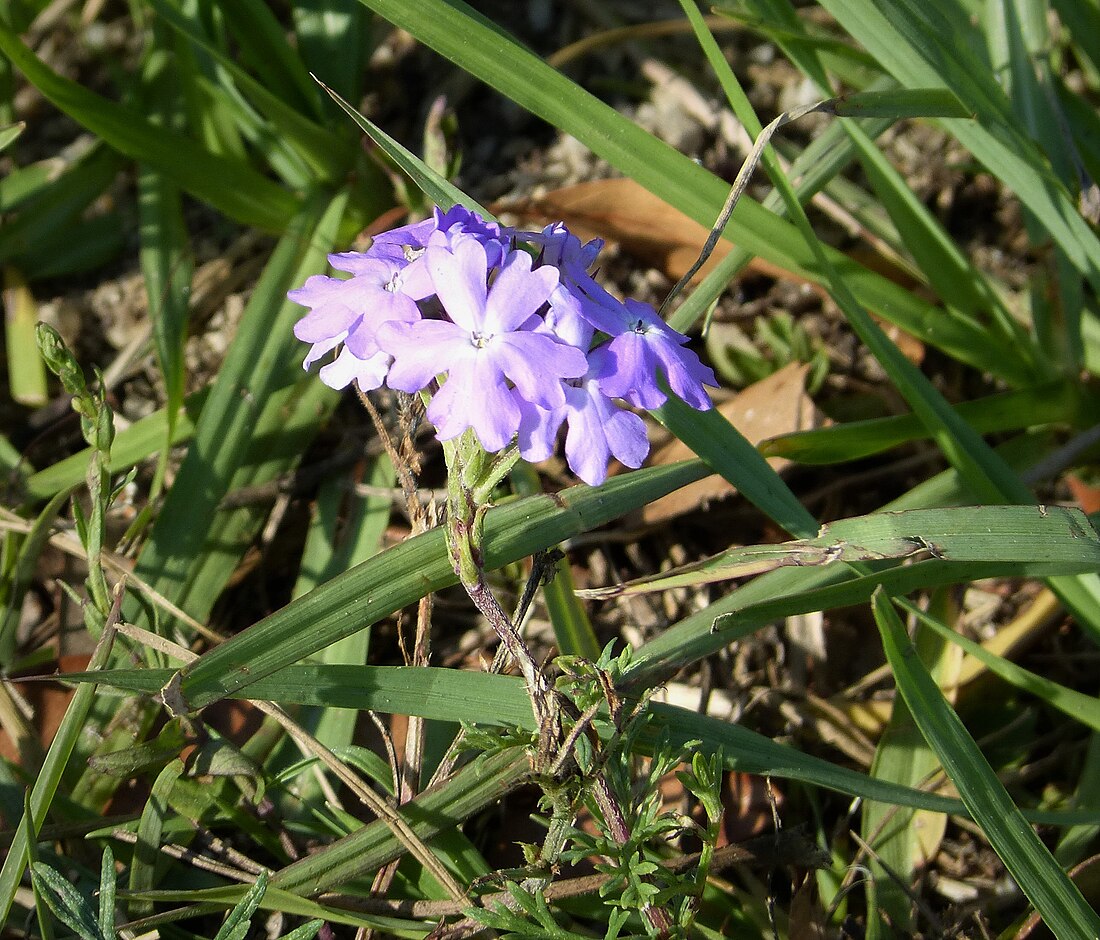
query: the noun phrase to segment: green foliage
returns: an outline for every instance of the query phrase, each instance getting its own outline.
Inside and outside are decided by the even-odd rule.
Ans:
[[[847,912],[880,937],[885,922],[923,926],[905,882],[919,875],[911,834],[881,836],[881,823],[928,811],[971,819],[1056,936],[1094,936],[1100,925],[1064,868],[1087,855],[1095,838],[1098,711],[1092,693],[1018,664],[960,633],[946,608],[921,602],[988,578],[1027,601],[1030,579],[1045,579],[1086,644],[1100,639],[1100,565],[1093,520],[1070,508],[1035,506],[1095,464],[1096,375],[1100,375],[1100,242],[1090,221],[1100,160],[1100,9],[1095,2],[1005,3],[822,0],[827,22],[784,0],[747,0],[719,11],[768,43],[804,85],[833,101],[807,147],[780,131],[760,161],[774,188],[758,202],[744,196],[720,234],[733,248],[668,316],[682,330],[698,322],[752,257],[820,290],[883,369],[877,396],[901,413],[784,436],[755,448],[716,410],[699,414],[672,397],[653,416],[701,459],[617,475],[603,487],[544,492],[547,476],[521,463],[488,459],[466,440],[449,445],[451,496],[468,499],[467,542],[430,526],[383,550],[394,499],[414,517],[415,420],[391,430],[385,457],[338,433],[338,396],[301,372],[288,292],[390,208],[478,203],[455,184],[465,105],[435,105],[414,151],[359,112],[393,26],[575,139],[690,218],[709,226],[722,210],[728,184],[631,121],[459,0],[307,0],[291,4],[181,0],[109,5],[134,40],[133,61],[111,62],[76,41],[105,79],[76,80],[40,39],[44,0],[21,0],[0,16],[0,151],[11,170],[0,183],[11,412],[46,401],[45,372],[28,358],[39,289],[125,261],[144,281],[151,353],[163,407],[137,423],[116,422],[112,401],[127,389],[105,361],[85,368],[53,328],[33,331],[42,359],[78,416],[83,450],[64,452],[29,427],[2,428],[0,458],[10,499],[0,535],[0,662],[13,671],[53,655],[27,640],[25,603],[56,547],[87,560],[85,594],[58,578],[98,643],[45,753],[7,685],[0,687],[0,717],[21,755],[0,761],[0,804],[11,846],[0,869],[0,920],[19,918],[45,940],[62,928],[86,940],[113,940],[121,929],[242,940],[268,914],[286,937],[309,940],[326,921],[409,938],[464,917],[513,938],[772,935],[756,874],[722,870],[723,788],[731,771],[791,782],[782,822],[832,829],[830,791],[863,799],[862,832],[876,850],[866,911],[850,893]],[[793,737],[746,709],[736,723],[653,700],[668,678],[789,618],[810,614],[845,623],[849,607],[870,608],[898,696],[888,730],[874,733],[875,760],[853,768],[802,727]],[[626,649],[573,593],[577,539],[714,472],[758,510],[764,534],[701,563],[616,587],[615,594],[688,588],[696,605]],[[519,663],[524,678],[445,665],[367,664],[380,645],[368,628],[416,606],[430,629],[429,596],[461,580],[505,639],[504,584],[535,554],[530,588],[540,588],[560,656]],[[981,265],[930,198],[899,171],[881,135],[905,118],[975,163],[948,169],[966,180],[979,170],[1023,210],[1019,272]],[[216,375],[205,389],[189,371],[202,246],[254,230],[275,236]],[[829,376],[829,350],[796,316],[778,310],[744,330],[714,325],[705,352],[728,386],[745,386],[794,361],[810,364],[809,392],[848,410],[843,375]],[[1026,778],[1005,789],[994,770],[1030,765],[1037,753],[1022,733],[982,752],[978,709],[962,695],[950,706],[937,685],[955,645],[987,671],[982,709],[1001,717],[1035,708],[1088,757],[1064,763],[1042,797]],[[824,530],[804,476],[781,478],[766,457],[833,465],[831,479],[853,487],[846,465],[907,446],[936,474],[875,511],[838,504]],[[546,834],[524,848],[525,869],[497,871],[476,823],[523,783],[539,787]],[[38,128],[16,121],[16,81],[68,116],[84,137],[55,157],[23,159]],[[739,123],[755,136],[763,123],[696,4],[683,0],[685,19]],[[887,258],[890,275],[823,240],[813,202],[844,207],[849,228]],[[247,741],[223,735],[215,715],[247,698],[272,703]],[[405,751],[363,746],[367,713],[408,717]],[[285,587],[283,607],[254,592],[257,614],[226,588],[250,565]],[[570,897],[570,863],[594,859],[601,881]],[[928,353],[920,368],[903,355],[881,324],[906,331]],[[139,804],[128,818],[101,818],[122,784]],[[1055,854],[1033,834],[1034,822],[1065,827]],[[678,780],[690,814],[666,806],[661,791]],[[926,787],[941,766],[961,798]],[[918,622],[915,656],[896,607]],[[864,860],[834,844],[838,870]],[[82,865],[99,855],[99,891]]]

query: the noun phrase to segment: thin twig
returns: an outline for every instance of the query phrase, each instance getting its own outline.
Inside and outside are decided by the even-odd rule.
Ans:
[[[726,200],[697,259],[671,290],[659,308],[658,315],[663,317],[674,298],[681,293],[707,261],[717,244],[731,216],[762,156],[764,149],[779,128],[808,114],[820,111],[829,113],[835,106],[835,98],[782,113],[762,130],[736,176]]]

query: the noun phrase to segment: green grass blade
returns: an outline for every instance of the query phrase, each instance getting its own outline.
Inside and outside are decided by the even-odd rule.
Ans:
[[[5,317],[5,350],[7,362],[8,384],[12,400],[28,407],[39,407],[48,400],[48,394],[45,365],[38,351],[35,336],[35,325],[38,319],[38,308],[30,288],[17,270],[9,266],[4,268],[3,304]]]
[[[115,178],[124,161],[107,147],[96,145],[57,176],[50,175],[48,185],[30,195],[22,202],[15,217],[6,220],[0,235],[0,261],[15,263],[24,273],[43,264],[59,241],[68,241],[72,236],[72,226],[91,203],[100,197]]]
[[[1085,427],[1100,407],[1100,400],[1075,380],[1060,380],[1031,388],[1000,393],[973,401],[962,402],[952,406],[959,417],[981,434],[1019,430],[1046,424],[1069,424]],[[927,430],[915,415],[910,414],[850,422],[803,432],[795,432],[767,440],[758,446],[765,457],[782,457],[806,464],[831,464],[864,458],[902,444],[927,438]]]
[[[868,800],[861,810],[861,836],[875,852],[869,863],[876,890],[877,906],[886,913],[893,928],[902,931],[912,931],[913,904],[905,889],[912,884],[916,868],[931,861],[943,837],[946,821],[943,817],[895,807]],[[902,697],[895,695],[888,724],[878,742],[870,772],[873,777],[924,790],[940,769],[938,758],[922,737]],[[941,689],[953,685],[962,653],[934,631],[918,629],[913,641],[916,651]],[[868,917],[868,940],[878,940],[891,936],[882,917]],[[932,606],[945,611],[951,605],[950,592],[940,591],[933,596]]]
[[[267,890],[270,875],[262,871],[245,896],[233,909],[215,936],[214,940],[242,940],[247,933],[251,919],[261,902]]]
[[[873,598],[873,608],[888,661],[895,676],[898,688],[926,740],[932,746],[962,799],[1017,883],[1058,938],[1086,940],[1100,935],[1100,919],[1031,828],[928,673],[914,654],[906,630],[885,591],[878,591]]]
[[[198,30],[195,23],[183,15],[165,0],[152,0],[152,4],[161,18],[190,42],[210,56],[233,80],[269,122],[281,145],[291,145],[322,182],[335,182],[348,172],[354,160],[354,150],[349,141],[291,107],[279,96],[239,66],[233,58],[223,52],[206,36]],[[355,51],[347,50],[341,59],[356,59]]]
[[[236,0],[232,3],[219,5],[219,10],[224,15],[228,28],[238,46],[241,61],[256,73],[260,81],[282,100],[294,104],[301,112],[311,112],[321,118],[320,95],[297,51],[287,40],[285,27],[279,21],[270,5],[262,0]]]
[[[75,932],[83,940],[108,940],[99,933],[98,922],[87,902],[66,879],[43,862],[34,862],[31,869],[37,893],[46,900],[47,905],[59,921]]]
[[[492,217],[489,212],[434,170],[426,163],[362,115],[332,89],[325,87],[326,91],[338,105],[354,122],[402,171],[406,173],[429,198],[433,202],[445,209],[457,204],[462,205],[486,218]]]
[[[509,749],[493,755],[479,757],[443,785],[423,792],[402,808],[411,828],[421,840],[429,840],[500,799],[503,795],[520,784],[530,773],[529,761],[524,753]],[[327,891],[335,890],[347,882],[375,870],[401,856],[405,851],[386,820],[377,820],[275,873],[272,877],[272,885],[293,893],[312,896]]]
[[[979,644],[960,634],[941,620],[907,601],[899,598],[894,601],[919,620],[921,624],[946,640],[957,645],[968,654],[984,664],[990,671],[1016,688],[1034,695],[1052,707],[1100,733],[1100,701],[1094,696],[1083,694],[1021,667],[1003,657],[988,651]]]
[[[361,99],[363,77],[367,72],[367,63],[372,47],[371,19],[363,7],[340,0],[300,0],[291,8],[298,51],[307,68],[345,99],[356,101]],[[330,114],[335,114],[335,108],[329,107]]]
[[[112,445],[111,458],[111,470],[115,473],[123,471],[155,454],[164,445],[169,421],[166,410],[162,408],[117,433]],[[86,448],[29,476],[23,485],[26,496],[33,500],[45,499],[81,483],[85,478],[91,454],[91,448]],[[194,432],[195,423],[209,395],[209,387],[188,396],[176,420],[170,444],[174,446],[187,440]]]
[[[646,188],[708,228],[717,217],[728,192],[727,184],[687,157],[652,136],[541,61],[459,0],[427,0],[413,7],[399,0],[361,0],[364,4],[532,112],[570,134]],[[966,361],[973,353],[975,343],[988,342],[986,336],[960,326],[938,309],[830,248],[824,253],[861,301],[896,325]],[[740,202],[725,232],[725,238],[748,251],[819,284],[824,276],[819,259],[808,249],[801,235],[789,224],[745,196]],[[1018,357],[1014,350],[1006,349],[1005,369],[1012,368]]]
[[[140,259],[148,301],[148,309],[157,357],[165,387],[167,426],[150,498],[152,503],[158,499],[177,418],[183,403],[185,384],[184,348],[186,340],[193,263],[189,254],[188,236],[183,218],[180,194],[175,185],[154,170],[142,167],[138,175],[139,232],[141,242]]]
[[[671,394],[666,403],[653,414],[710,466],[736,487],[738,491],[786,531],[799,536],[811,536],[817,532],[818,523],[778,474],[736,428],[716,409],[699,413]]]
[[[26,127],[26,123],[21,121],[16,123],[0,127],[0,151],[4,150],[22,134]]]
[[[172,790],[184,772],[183,760],[176,759],[169,762],[159,773],[142,810],[129,875],[129,888],[131,892],[147,890],[155,886],[157,877],[157,865],[161,858],[159,848],[162,843],[164,824],[169,811],[168,804]],[[152,904],[145,901],[133,901],[130,908],[132,915],[139,916],[151,914],[153,910]]]
[[[71,490],[65,490],[56,494],[39,513],[25,538],[19,546],[17,555],[11,568],[3,572],[5,577],[0,580],[0,605],[4,610],[0,617],[0,661],[9,664],[14,663],[17,644],[17,632],[20,621],[24,598],[33,581],[40,557],[52,533],[55,521],[71,494]]]
[[[595,662],[600,656],[602,648],[584,607],[576,595],[570,565],[567,558],[563,558],[555,565],[555,572],[548,583],[544,583],[542,593],[553,628],[560,653],[582,657]],[[543,491],[537,472],[526,462],[520,461],[513,470],[511,475],[516,494],[523,496],[537,495]]]
[[[114,863],[114,856],[110,844],[106,844],[103,848],[100,883],[98,920],[99,930],[103,937],[110,938],[116,937],[115,926],[115,903],[117,879]]]
[[[817,537],[777,544],[737,547],[697,563],[613,587],[584,592],[590,596],[617,596],[710,583],[750,575],[785,566],[822,566],[830,564],[932,558],[951,563],[993,563],[1026,564],[1040,558],[1054,570],[1070,573],[1100,571],[1100,538],[1082,511],[1063,507],[989,506],[884,512],[838,520],[822,526]]]
[[[946,119],[943,124],[998,178],[1013,189],[1079,271],[1087,277],[1095,289],[1100,289],[1100,242],[1079,213],[1072,197],[1050,168],[1034,143],[1016,128],[1007,97],[994,78],[989,62],[978,58],[969,39],[974,29],[960,10],[952,19],[927,16],[926,11],[908,0],[823,0],[822,4],[842,26],[878,59],[905,87],[946,87],[978,118],[973,121]]]
[[[530,706],[521,678],[432,667],[384,667],[316,664],[288,667],[231,695],[278,701],[288,705],[314,705],[375,711],[534,730]],[[930,811],[956,813],[964,808],[959,801],[872,778],[797,750],[753,731],[679,707],[652,704],[653,724],[641,740],[650,746],[666,733],[675,747],[698,739],[708,751],[722,750],[730,770],[794,779],[852,795]],[[133,691],[155,694],[171,676],[170,669],[115,670],[98,676],[102,682]],[[1098,817],[1098,812],[1068,813],[1031,814],[1036,818],[1065,823]],[[68,681],[80,682],[93,678],[89,673],[66,675]]]
[[[330,581],[209,652],[182,671],[177,706],[185,710],[202,707],[367,626],[381,618],[455,581],[441,529],[434,529],[401,543]],[[596,489],[578,485],[554,497],[532,497],[490,510],[485,517],[486,567],[491,570],[532,554],[596,526],[701,477],[706,472],[697,461],[637,472],[613,479]]]
[[[175,598],[200,557],[220,504],[249,450],[258,420],[270,406],[274,390],[283,389],[298,369],[296,343],[290,330],[301,309],[286,299],[286,292],[322,267],[324,256],[333,244],[347,196],[338,196],[331,202],[315,197],[303,210],[274,251],[245,310],[240,326],[197,423],[194,441],[172,487],[136,567],[136,573],[167,597]]]
[[[50,70],[24,45],[10,28],[0,21],[0,49],[44,96],[119,152],[157,168],[183,189],[236,220],[268,231],[281,232],[299,207],[298,198],[251,168],[239,162],[215,156],[190,139],[168,129],[156,126],[142,114],[128,107],[112,102]]]

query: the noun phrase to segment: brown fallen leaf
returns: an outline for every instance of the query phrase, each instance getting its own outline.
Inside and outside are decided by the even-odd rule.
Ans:
[[[748,387],[735,397],[718,406],[718,410],[755,446],[764,439],[792,431],[820,427],[829,423],[805,391],[805,379],[810,366],[802,363],[790,363],[775,373]],[[642,518],[646,524],[659,523],[694,510],[714,499],[727,497],[735,493],[734,487],[722,477],[713,475],[667,495],[644,508]],[[651,461],[652,465],[663,465],[691,458],[695,455],[685,443],[675,439],[654,453]],[[792,462],[784,458],[771,458],[768,463],[780,473]]]
[[[682,276],[695,261],[709,233],[708,229],[630,179],[603,179],[564,187],[515,205],[492,207],[494,212],[504,209],[519,214],[530,223],[545,224],[562,220],[582,241],[597,237],[615,242],[675,280]],[[803,279],[756,257],[748,266],[756,273],[775,277]],[[720,241],[711,257],[694,279],[698,282],[733,248],[729,242]]]

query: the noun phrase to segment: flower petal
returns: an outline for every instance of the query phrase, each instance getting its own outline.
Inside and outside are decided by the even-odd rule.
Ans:
[[[380,387],[384,381],[391,359],[385,352],[379,352],[365,360],[354,356],[346,346],[333,362],[323,367],[319,373],[320,380],[330,387],[338,390],[347,387],[352,381],[357,381],[361,390],[367,391]]]
[[[436,293],[452,321],[472,333],[482,331],[487,288],[488,266],[484,247],[473,236],[457,239],[452,251],[432,244],[426,251],[425,259]]]
[[[588,367],[587,359],[581,350],[558,342],[548,335],[530,332],[502,333],[494,337],[485,352],[503,373],[514,382],[519,393],[525,399],[544,408],[556,408],[564,404],[565,400],[560,379],[577,377],[585,373]]]
[[[547,266],[532,270],[532,258],[526,252],[517,250],[510,253],[490,289],[485,303],[484,328],[487,333],[498,333],[512,331],[519,327],[547,301],[558,283],[559,275],[555,268]]]
[[[455,325],[445,321],[422,320],[409,324],[391,321],[383,325],[376,334],[376,341],[381,348],[394,357],[387,384],[392,388],[411,393],[423,389],[437,376],[472,356],[476,351],[469,342],[468,333]]]

